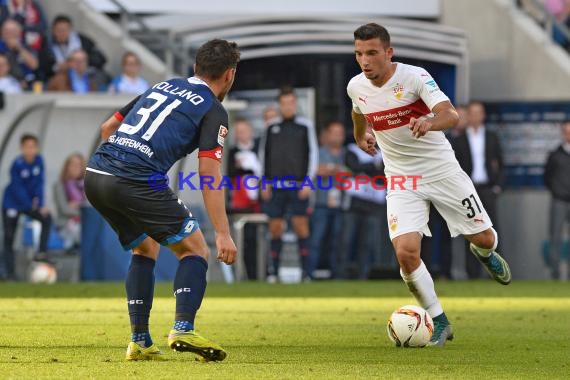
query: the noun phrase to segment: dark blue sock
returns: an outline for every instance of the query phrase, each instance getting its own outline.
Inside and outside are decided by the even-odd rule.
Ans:
[[[278,272],[280,261],[280,256],[283,244],[281,238],[277,239],[272,239],[270,243],[270,247],[272,262],[273,274],[278,277]]]
[[[206,274],[208,266],[206,260],[199,256],[188,256],[180,260],[174,282],[174,294],[176,298],[176,311],[174,328],[181,331],[186,331],[194,329],[194,323],[195,317],[203,299],[207,283],[206,278]]]
[[[154,271],[155,261],[147,257],[133,254],[126,278],[126,288],[127,298],[132,334],[132,340],[138,343],[142,342],[147,347],[153,344],[149,332],[149,318],[153,300],[154,284]]]
[[[146,332],[133,332],[131,335],[131,341],[136,343],[143,347],[150,347],[153,343],[149,332],[148,331]]]
[[[301,262],[301,266],[305,275],[310,275],[310,273],[308,273],[309,243],[309,239],[307,238],[298,238],[298,249]]]

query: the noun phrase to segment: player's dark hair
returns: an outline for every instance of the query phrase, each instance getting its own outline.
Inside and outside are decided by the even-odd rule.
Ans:
[[[240,58],[240,53],[236,43],[220,39],[213,39],[202,45],[198,50],[196,56],[196,62],[195,75],[202,76],[214,80],[219,79],[227,69],[236,68]]]
[[[34,141],[37,145],[39,143],[38,139],[35,135],[29,134],[25,134],[21,136],[20,141],[20,145],[22,145],[26,142],[30,140]]]
[[[293,87],[286,85],[288,86],[285,86],[281,87],[278,95],[277,98],[278,102],[283,96],[286,96],[291,95],[296,96],[295,91]]]
[[[357,28],[354,32],[354,40],[360,40],[364,41],[372,39],[377,38],[382,42],[385,47],[390,47],[390,35],[386,28],[378,24],[374,23],[368,23]]]
[[[71,25],[73,25],[73,23],[70,17],[66,15],[62,14],[60,14],[54,17],[52,24],[53,25],[60,23],[67,23]]]

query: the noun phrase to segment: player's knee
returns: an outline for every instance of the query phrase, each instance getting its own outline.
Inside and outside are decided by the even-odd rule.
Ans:
[[[283,232],[283,224],[281,220],[274,220],[269,222],[269,230],[272,238],[279,238],[282,236]]]
[[[150,239],[146,239],[143,243],[133,249],[133,254],[144,256],[155,260],[157,259],[159,250],[160,250],[160,246],[157,242]]]
[[[419,250],[415,249],[414,247],[402,245],[396,249],[396,254],[398,261],[402,267],[406,267],[410,265],[413,265],[418,263],[420,259],[420,254]]]
[[[478,247],[486,249],[491,249],[496,247],[495,241],[497,238],[495,233],[492,228],[486,230],[474,235],[472,235],[472,239],[469,239],[472,243]]]
[[[309,229],[308,220],[305,216],[301,218],[297,217],[297,218],[293,220],[293,225],[295,232],[299,238],[306,238],[309,234]]]

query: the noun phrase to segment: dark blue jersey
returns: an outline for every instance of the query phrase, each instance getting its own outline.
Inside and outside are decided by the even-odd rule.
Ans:
[[[177,78],[158,83],[135,99],[114,116],[123,122],[118,129],[106,142],[101,145],[88,162],[88,168],[114,175],[139,181],[147,181],[151,174],[157,172],[167,172],[175,162],[199,148],[199,157],[208,157],[221,161],[224,138],[228,132],[228,114],[205,82],[197,78]]]
[[[12,164],[10,171],[11,180],[4,193],[2,209],[15,209],[19,211],[29,211],[35,208],[40,208],[44,206],[44,188],[45,178],[43,158],[38,154],[32,163],[26,162],[22,156],[17,157]]]

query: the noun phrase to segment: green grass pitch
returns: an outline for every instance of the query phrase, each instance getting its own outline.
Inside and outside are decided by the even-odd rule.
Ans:
[[[124,362],[124,354],[130,335],[123,284],[58,284],[54,285],[0,284],[0,378],[108,379],[123,378],[167,379],[205,378],[220,379],[332,379],[336,378],[477,379],[570,379],[570,285],[552,282],[517,282],[505,287],[489,281],[473,282],[440,282],[436,284],[443,304],[456,332],[456,339],[444,348],[405,349],[393,347],[386,334],[386,321],[392,311],[399,306],[414,302],[401,281],[381,282],[333,282],[298,285],[271,285],[252,283],[233,285],[211,284],[197,319],[197,329],[207,337],[217,341],[228,351],[228,358],[222,363],[198,363],[190,354],[172,352],[166,348],[166,336],[172,323],[174,303],[170,284],[158,284],[151,319],[151,332],[155,341],[165,353],[166,362]]]

